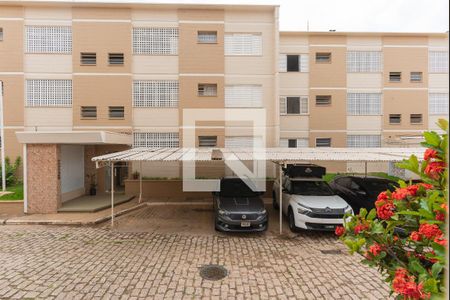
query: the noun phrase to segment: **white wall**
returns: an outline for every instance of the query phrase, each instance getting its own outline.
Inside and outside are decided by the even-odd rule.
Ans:
[[[62,201],[66,201],[75,198],[84,194],[84,146],[76,145],[61,145],[61,187]]]

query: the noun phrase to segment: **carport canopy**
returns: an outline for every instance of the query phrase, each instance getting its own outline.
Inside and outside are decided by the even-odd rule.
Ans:
[[[188,161],[211,162],[230,160],[251,161],[258,160],[271,161],[279,166],[280,210],[279,209],[280,231],[282,235],[282,167],[287,164],[322,161],[362,162],[366,163],[366,172],[368,162],[398,162],[408,158],[413,154],[421,161],[424,152],[424,148],[146,148],[141,147],[95,157],[92,159],[98,167],[109,165],[113,171],[115,162],[141,162],[163,162]],[[112,182],[111,197],[111,225],[114,226],[114,185]],[[139,202],[142,198],[142,176],[140,171],[140,185]],[[115,177],[111,176],[111,181]]]

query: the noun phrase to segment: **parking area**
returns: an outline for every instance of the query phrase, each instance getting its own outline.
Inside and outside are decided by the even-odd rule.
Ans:
[[[265,234],[232,234],[216,233],[213,227],[212,208],[209,204],[181,205],[175,204],[151,205],[116,219],[116,229],[110,230],[108,222],[96,227],[26,226],[0,226],[0,264],[3,270],[0,279],[0,298],[83,299],[249,299],[290,298],[309,299],[389,299],[389,289],[376,271],[360,264],[360,257],[348,255],[344,247],[332,233],[304,232],[290,234],[287,228],[283,236],[278,235],[277,213],[270,210],[270,228]],[[227,271],[227,277],[214,282],[200,277],[200,267],[211,264],[223,266]]]

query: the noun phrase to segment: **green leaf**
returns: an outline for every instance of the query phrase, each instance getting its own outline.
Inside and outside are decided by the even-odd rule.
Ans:
[[[428,292],[435,293],[439,292],[438,290],[437,283],[436,279],[432,278],[430,278],[424,282],[423,286],[424,290]]]
[[[437,124],[439,128],[446,132],[447,132],[449,123],[448,122],[446,119],[439,119],[436,124]]]
[[[439,263],[435,263],[432,267],[431,272],[433,277],[436,278],[437,278],[443,269],[444,266],[443,265]]]
[[[446,248],[443,246],[437,243],[432,242],[432,247],[438,257],[439,256],[446,257]]]
[[[423,133],[426,143],[435,147],[439,147],[440,145],[441,139],[439,135],[436,132],[432,131],[430,132],[425,132]]]
[[[371,209],[371,210],[368,215],[367,218],[367,220],[371,220],[370,221],[374,220],[377,214],[376,213],[376,209]]]
[[[378,223],[373,223],[372,227],[371,228],[371,232],[374,234],[380,234],[384,233],[384,228],[382,224],[377,222]]]
[[[409,264],[409,268],[414,272],[418,273],[419,274],[425,273],[427,272],[425,268],[422,266],[418,260],[411,260]]]
[[[365,208],[361,208],[359,214],[359,215],[361,218],[365,218],[367,214],[367,210]]]

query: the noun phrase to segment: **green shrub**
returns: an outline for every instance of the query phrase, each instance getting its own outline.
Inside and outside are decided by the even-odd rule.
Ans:
[[[11,164],[9,156],[5,158],[5,168],[6,182],[7,186],[15,185],[15,184],[19,182],[18,178],[17,177],[17,171],[21,165],[21,156],[17,157],[13,164]],[[2,179],[2,167],[4,167],[0,165],[0,182]]]

